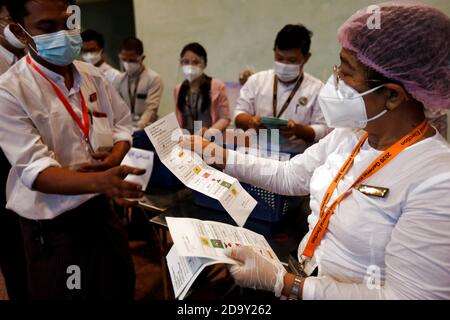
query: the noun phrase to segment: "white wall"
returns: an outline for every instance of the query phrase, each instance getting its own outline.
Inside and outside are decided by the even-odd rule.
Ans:
[[[161,74],[165,82],[165,92],[159,114],[164,115],[175,109],[172,94],[174,86],[183,79],[178,64],[179,53],[184,45],[193,41],[200,42],[207,50],[209,58],[208,74],[224,81],[237,81],[240,70],[248,66],[253,66],[258,70],[270,68],[273,60],[272,48],[276,34],[285,24],[301,22],[314,32],[312,47],[313,56],[306,67],[306,71],[323,80],[328,78],[332,65],[338,62],[339,45],[336,39],[337,28],[352,14],[357,10],[378,1],[358,0],[150,0],[134,0],[137,36],[144,41],[147,57],[146,63]],[[421,0],[442,10],[450,16],[450,0]]]

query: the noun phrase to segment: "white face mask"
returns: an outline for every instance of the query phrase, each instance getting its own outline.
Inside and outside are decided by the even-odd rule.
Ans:
[[[203,74],[203,70],[201,67],[189,65],[186,65],[182,67],[185,79],[191,82],[198,78]]]
[[[24,49],[27,47],[26,44],[24,44],[14,35],[10,29],[10,24],[8,24],[4,29],[4,34],[5,38],[8,42],[10,44],[14,47],[18,49]]]
[[[95,65],[102,60],[102,51],[97,51],[99,52],[90,52],[82,54],[82,57],[84,61],[90,64]]]
[[[370,119],[367,118],[365,103],[363,97],[383,87],[382,85],[362,93],[358,93],[355,89],[345,84],[344,81],[339,81],[338,90],[336,90],[333,74],[322,89],[319,94],[318,100],[328,126],[331,128],[354,128],[358,129],[365,128],[369,122],[379,118],[389,111],[385,110]]]
[[[142,64],[139,62],[123,62],[122,60],[122,64],[125,71],[128,75],[133,75],[137,73],[141,68]]]
[[[290,82],[297,79],[300,75],[300,70],[301,65],[297,64],[285,64],[274,61],[274,71],[280,81],[285,82]]]

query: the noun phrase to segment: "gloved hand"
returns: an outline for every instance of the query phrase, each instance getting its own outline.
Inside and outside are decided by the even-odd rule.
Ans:
[[[225,250],[225,254],[229,257],[242,263],[229,266],[230,272],[238,285],[242,287],[271,291],[275,293],[276,297],[280,297],[284,286],[284,277],[287,272],[284,267],[280,262],[267,258],[256,252],[251,247],[237,247]]]

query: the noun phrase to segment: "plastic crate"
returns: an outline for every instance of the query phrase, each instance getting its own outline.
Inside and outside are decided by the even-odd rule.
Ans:
[[[156,153],[155,149],[144,130],[139,130],[141,131],[136,131],[133,135],[133,147],[146,150],[155,152],[154,159],[154,164],[152,174],[146,192],[149,188],[156,187],[166,188],[170,189],[177,190],[184,188],[184,184],[174,175],[171,172],[161,161],[159,157]]]
[[[257,201],[257,205],[251,214],[249,218],[270,222],[279,222],[285,214],[290,210],[299,206],[301,202],[301,197],[296,197],[279,195],[265,190],[258,187],[243,183],[241,183],[243,188]],[[195,204],[203,207],[226,212],[220,202],[201,193],[193,191],[193,200]]]

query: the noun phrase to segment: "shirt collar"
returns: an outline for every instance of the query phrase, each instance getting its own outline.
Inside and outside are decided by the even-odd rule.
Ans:
[[[2,46],[0,44],[0,55],[1,55],[5,58],[8,65],[12,66],[17,60],[16,56],[11,52]]]
[[[52,81],[61,89],[62,87],[66,92],[67,90],[67,86],[66,88],[64,77],[57,73],[47,68],[38,62],[30,55],[29,55],[33,63]],[[74,84],[72,88],[70,90],[69,95],[79,92],[83,83],[83,81],[81,75],[73,63],[71,66],[73,72],[74,80]]]

